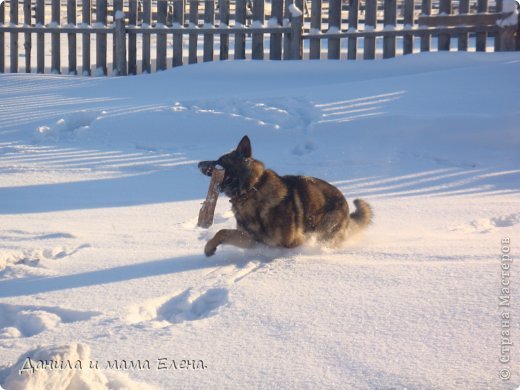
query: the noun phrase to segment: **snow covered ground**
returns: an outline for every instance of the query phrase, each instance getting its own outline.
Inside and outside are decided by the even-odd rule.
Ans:
[[[46,75],[0,74],[0,384],[6,389],[81,388],[370,388],[515,389],[520,383],[520,303],[513,291],[509,306],[499,306],[503,281],[518,287],[520,271],[514,262],[508,277],[501,273],[501,256],[508,248],[516,261],[520,224],[520,86],[520,53],[428,53],[382,61],[224,62],[188,66],[151,75],[122,78],[88,78]],[[375,208],[375,222],[364,235],[333,251],[311,244],[295,250],[222,248],[209,260],[201,253],[206,240],[220,228],[235,226],[228,199],[219,198],[214,226],[207,230],[194,227],[209,182],[195,167],[198,160],[214,158],[234,147],[244,133],[251,137],[254,155],[279,173],[317,176],[338,185],[349,201],[362,196]],[[500,363],[506,340],[513,342],[510,362]],[[41,366],[45,359],[52,359],[62,368]],[[511,313],[505,329],[502,313]]]

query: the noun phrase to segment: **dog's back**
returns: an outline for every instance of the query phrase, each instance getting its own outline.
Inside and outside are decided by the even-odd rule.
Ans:
[[[239,229],[243,229],[254,236],[256,240],[271,246],[293,247],[301,245],[313,234],[318,240],[335,245],[343,241],[348,233],[368,224],[371,219],[371,210],[367,203],[357,200],[364,207],[358,207],[355,213],[350,216],[347,202],[343,195],[336,187],[320,179],[304,176],[280,176],[271,170],[265,170],[255,186],[255,190],[248,198],[233,202],[233,208]]]

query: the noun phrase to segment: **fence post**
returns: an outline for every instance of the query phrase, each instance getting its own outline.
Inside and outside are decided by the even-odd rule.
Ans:
[[[303,12],[294,4],[289,5],[291,28],[289,47],[290,51],[289,58],[291,60],[301,60],[303,56],[303,42],[302,38],[303,28]]]
[[[116,74],[118,76],[127,76],[126,44],[126,29],[124,16],[124,12],[120,10],[116,10],[115,21],[114,35],[115,45],[115,55],[114,62]]]

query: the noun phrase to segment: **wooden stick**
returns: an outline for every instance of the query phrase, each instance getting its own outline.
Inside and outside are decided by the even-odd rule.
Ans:
[[[224,170],[214,168],[212,174],[211,179],[207,195],[206,200],[204,201],[199,213],[198,226],[204,228],[209,228],[213,223],[214,213],[219,194],[219,190],[218,185],[222,182],[224,175]]]

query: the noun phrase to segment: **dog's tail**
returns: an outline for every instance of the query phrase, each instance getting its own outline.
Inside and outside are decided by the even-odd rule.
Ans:
[[[361,199],[355,199],[353,202],[356,207],[356,211],[350,214],[350,222],[348,228],[350,235],[355,234],[359,232],[365,228],[372,222],[373,218],[373,212],[372,208],[368,203]]]

